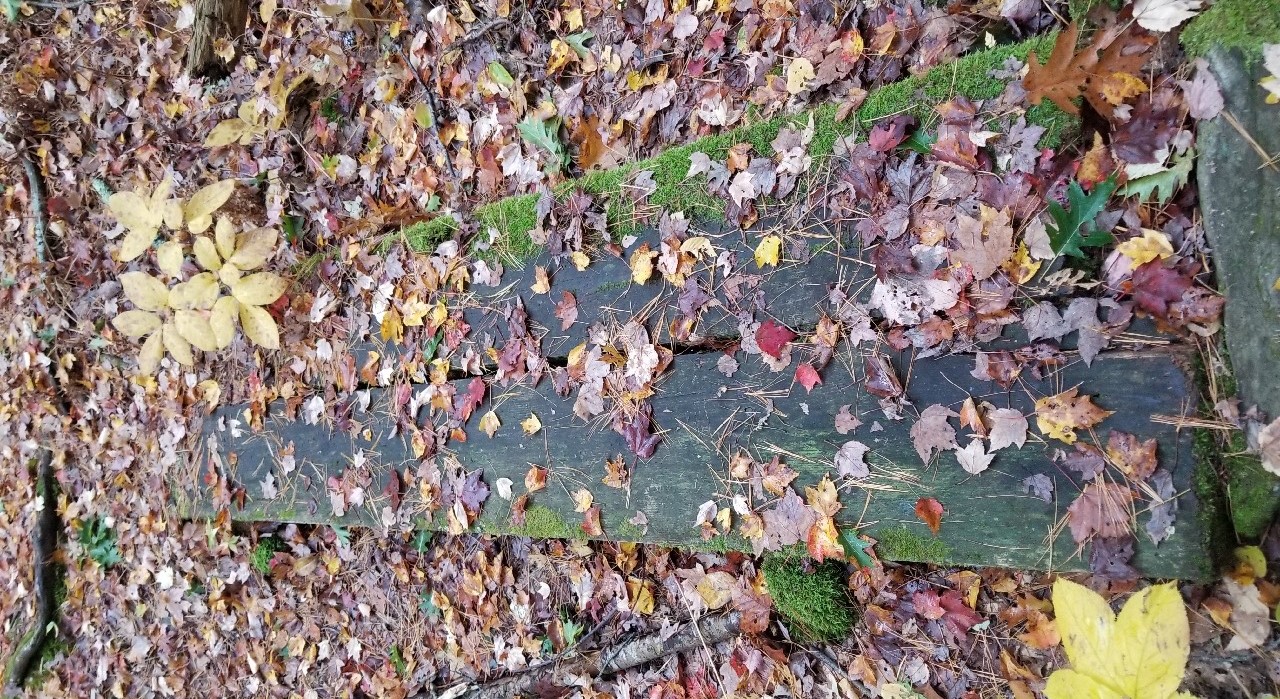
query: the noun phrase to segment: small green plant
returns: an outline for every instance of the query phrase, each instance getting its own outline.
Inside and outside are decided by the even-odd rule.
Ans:
[[[345,117],[340,106],[338,94],[333,94],[324,98],[320,104],[320,113],[323,118],[330,123],[336,125],[340,125]]]
[[[115,531],[105,521],[101,516],[95,516],[86,520],[81,520],[78,526],[78,538],[83,548],[82,560],[86,558],[92,559],[104,568],[109,568],[123,560],[118,551]]]
[[[415,532],[412,540],[412,544],[416,552],[420,555],[424,554],[431,544],[433,539],[434,533],[428,530],[420,529]]]
[[[776,609],[788,624],[793,635],[802,642],[815,642],[841,639],[849,634],[855,619],[846,591],[846,578],[843,565],[832,561],[816,564],[797,553],[771,553],[764,559],[763,570],[768,588]]]
[[[273,536],[259,540],[252,550],[250,556],[250,562],[253,568],[264,576],[268,576],[271,571],[270,564],[276,553],[285,549],[283,542]]]
[[[407,670],[407,664],[398,645],[394,645],[390,648],[389,659],[396,671],[397,676],[403,677]]]
[[[585,626],[571,619],[566,612],[562,610],[561,617],[561,623],[562,637],[566,648],[573,647],[577,642],[585,630]]]
[[[525,140],[551,155],[552,159],[548,164],[548,169],[554,173],[562,171],[569,163],[570,156],[558,133],[561,123],[557,116],[547,120],[539,120],[533,117],[527,117],[517,125],[518,131]]]
[[[1095,228],[1094,221],[1118,186],[1114,175],[1093,188],[1087,196],[1078,182],[1072,181],[1068,188],[1068,210],[1052,200],[1048,202],[1048,210],[1052,221],[1047,227],[1050,245],[1055,254],[1087,258],[1081,247],[1097,247],[1114,241],[1112,234]]]

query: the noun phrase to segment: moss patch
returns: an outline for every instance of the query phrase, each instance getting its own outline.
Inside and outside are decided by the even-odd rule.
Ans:
[[[566,520],[553,510],[545,506],[535,505],[525,510],[525,521],[523,526],[510,529],[510,534],[542,539],[583,539],[584,535],[580,528],[572,528]]]
[[[1260,60],[1262,44],[1280,43],[1280,0],[1220,0],[1190,22],[1181,34],[1181,41],[1190,57],[1204,56],[1216,45],[1228,49],[1238,49],[1252,65]]]
[[[846,577],[844,567],[832,561],[816,564],[799,554],[778,552],[769,554],[764,559],[763,570],[768,588],[776,609],[788,623],[793,635],[803,642],[833,641],[848,635],[855,620],[855,615],[846,590]]]
[[[278,539],[274,537],[260,539],[250,552],[250,560],[251,566],[262,575],[267,576],[271,574],[270,563],[276,553],[285,549],[285,545]]]
[[[988,49],[873,91],[853,118],[837,121],[837,105],[823,105],[798,115],[784,115],[749,123],[735,129],[667,150],[652,158],[607,171],[593,172],[555,187],[556,197],[564,198],[577,189],[603,198],[611,233],[624,234],[639,229],[639,220],[626,186],[635,173],[650,171],[656,187],[645,203],[648,208],[685,212],[700,220],[720,220],[723,216],[724,200],[707,192],[705,176],[687,177],[692,153],[701,151],[714,160],[723,160],[732,145],[745,142],[752,144],[754,155],[773,156],[772,142],[783,127],[803,127],[812,117],[815,130],[809,153],[816,160],[832,154],[838,139],[855,133],[862,137],[877,120],[896,114],[911,114],[927,129],[937,121],[935,106],[960,94],[976,100],[996,98],[1007,84],[989,75],[1012,58],[1023,60],[1031,50],[1044,57],[1051,51],[1054,34]],[[491,251],[483,253],[517,265],[541,250],[528,236],[536,224],[537,193],[509,197],[478,208],[474,216],[482,226],[495,228],[500,234]],[[1040,145],[1054,148],[1079,121],[1047,102],[1028,111],[1027,121],[1047,127]],[[414,249],[428,251],[453,234],[458,224],[452,219],[443,216],[403,231]]]
[[[886,560],[924,562],[939,564],[945,564],[950,556],[950,548],[946,543],[936,538],[925,537],[914,532],[905,526],[875,532],[873,536],[877,541],[875,550],[880,558]]]

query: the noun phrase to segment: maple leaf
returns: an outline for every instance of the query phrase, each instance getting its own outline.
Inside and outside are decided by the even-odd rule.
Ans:
[[[771,319],[766,319],[758,328],[755,335],[756,342],[762,352],[775,358],[780,358],[782,351],[786,345],[798,336],[785,326],[778,324]]]
[[[495,412],[491,410],[485,413],[481,418],[479,422],[479,428],[491,439],[501,425],[498,417]]]
[[[766,265],[775,266],[779,265],[782,245],[782,238],[776,235],[771,234],[764,236],[754,251],[754,259],[758,267],[763,269]],[[742,173],[744,176],[748,173]]]
[[[987,469],[994,458],[994,455],[986,452],[981,439],[974,438],[968,446],[957,450],[957,460],[966,472],[976,475]]]
[[[948,422],[948,418],[957,417],[957,413],[942,405],[930,405],[922,412],[920,418],[912,427],[910,431],[914,447],[926,466],[937,452],[957,448],[955,429]]]
[[[1179,25],[1198,14],[1202,5],[1202,0],[1135,0],[1132,9],[1132,14],[1138,25],[1150,31],[1163,32],[1170,32]]]
[[[531,493],[541,490],[546,487],[548,472],[546,468],[533,464],[531,464],[524,478],[524,484],[527,491]]]
[[[941,520],[945,510],[941,503],[934,498],[919,498],[915,504],[914,509],[916,517],[926,524],[935,536],[940,532]]]
[[[575,295],[569,291],[562,291],[562,300],[555,306],[555,316],[561,320],[562,327],[562,331],[569,329],[577,319],[579,311]]]
[[[1137,437],[1113,429],[1109,435],[1106,454],[1113,464],[1128,476],[1140,480],[1146,480],[1155,472],[1157,465],[1157,440],[1153,438],[1140,442]]]
[[[824,475],[821,481],[815,486],[806,487],[806,501],[816,511],[823,516],[832,517],[843,507],[838,498],[838,493],[833,483],[828,475]]]
[[[1096,535],[1106,538],[1126,536],[1130,533],[1130,508],[1133,498],[1132,491],[1125,485],[1114,483],[1095,483],[1089,483],[1068,509],[1068,521],[1074,540],[1078,543],[1083,543]]]
[[[1093,403],[1091,397],[1078,395],[1078,386],[1058,394],[1038,399],[1035,403],[1037,426],[1046,436],[1058,439],[1068,444],[1074,444],[1076,440],[1075,429],[1090,429],[1114,412],[1101,409]]]
[[[1044,690],[1047,699],[1078,699],[1084,697],[1103,699],[1130,697],[1137,699],[1192,699],[1190,694],[1176,692],[1182,681],[1190,650],[1190,630],[1183,601],[1174,582],[1143,589],[1129,599],[1117,616],[1099,594],[1083,586],[1060,577],[1054,584],[1052,598],[1056,618],[1055,622],[1071,667],[1057,670],[1049,678]]]
[[[1016,444],[1020,449],[1025,442],[1028,428],[1028,420],[1019,410],[1007,408],[998,408],[987,412],[986,419],[991,423],[989,448],[993,451]]]
[[[869,467],[865,460],[865,456],[870,448],[866,445],[856,440],[850,440],[840,447],[835,456],[834,462],[839,476],[857,479],[867,478],[870,474]]]
[[[1046,226],[1051,248],[1056,255],[1067,255],[1082,258],[1087,257],[1081,246],[1097,247],[1112,242],[1114,238],[1111,233],[1093,228],[1094,220],[1106,205],[1108,199],[1117,187],[1114,175],[1096,186],[1087,196],[1078,182],[1073,181],[1068,188],[1068,210],[1053,200],[1047,203],[1052,223]]]
[[[521,426],[525,435],[532,436],[542,429],[542,424],[540,420],[535,414],[531,413],[528,417],[521,421]]]
[[[593,505],[584,513],[581,525],[581,530],[589,536],[596,537],[604,536],[604,531],[601,522],[601,509],[599,505]]]
[[[788,490],[787,494],[783,497],[771,508],[762,512],[765,535],[761,544],[773,550],[807,540],[808,531],[816,520],[817,514],[804,503],[803,499],[793,491]]]
[[[961,247],[950,252],[951,261],[969,265],[976,281],[987,279],[1013,255],[1014,249],[1012,242],[1014,232],[1007,209],[998,211],[983,204],[980,209],[980,218],[976,219],[962,214],[957,216],[957,230],[952,239]]]
[[[840,542],[839,534],[832,517],[827,515],[821,515],[808,530],[806,538],[806,545],[809,555],[816,561],[820,563],[828,558],[844,560],[845,556],[844,548]]]
[[[1167,266],[1163,260],[1155,259],[1134,269],[1131,277],[1134,300],[1138,307],[1145,311],[1161,317],[1168,316],[1169,304],[1178,301],[1192,285],[1192,279],[1180,272],[1177,266]]]
[[[821,384],[822,381],[818,373],[811,364],[806,362],[798,365],[795,376],[797,382],[805,388],[807,393],[811,393],[814,386]]]

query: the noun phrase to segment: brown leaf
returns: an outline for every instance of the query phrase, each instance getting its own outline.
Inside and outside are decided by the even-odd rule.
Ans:
[[[1153,438],[1140,442],[1137,437],[1113,429],[1109,435],[1106,453],[1110,460],[1129,477],[1142,481],[1148,479],[1157,468],[1157,440]]]
[[[562,300],[556,305],[555,316],[562,322],[561,331],[568,330],[577,319],[579,312],[576,298],[573,293],[565,290],[562,294]]]
[[[865,356],[864,364],[866,375],[866,388],[869,393],[880,398],[892,398],[901,395],[903,390],[894,370],[886,357],[880,354]]]
[[[1083,543],[1095,535],[1106,538],[1121,537],[1130,534],[1130,509],[1133,498],[1132,491],[1124,485],[1115,483],[1090,483],[1068,509],[1068,523],[1076,543]]]
[[[910,433],[916,450],[923,462],[927,465],[937,452],[957,448],[955,429],[948,422],[948,418],[957,417],[957,413],[942,405],[931,405],[922,412],[919,420],[912,426]]]
[[[950,256],[953,261],[969,265],[976,281],[987,279],[1011,258],[1014,252],[1011,220],[1007,210],[998,211],[982,204],[979,219],[961,214],[957,216],[954,240],[960,247],[951,251]]]
[[[914,506],[914,511],[918,519],[919,519],[927,525],[935,536],[940,532],[941,520],[945,510],[941,503],[934,498],[919,498]]]
[[[581,526],[582,531],[589,536],[598,537],[605,535],[601,523],[601,509],[599,505],[594,505],[585,512]]]

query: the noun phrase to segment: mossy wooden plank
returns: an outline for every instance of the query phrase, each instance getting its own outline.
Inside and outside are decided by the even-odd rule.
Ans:
[[[572,398],[556,397],[549,384],[495,388],[490,398],[504,425],[491,440],[472,426],[467,443],[452,442],[449,456],[469,472],[480,468],[489,487],[508,477],[519,496],[530,463],[550,468],[549,486],[531,496],[530,522],[514,532],[543,536],[582,536],[570,493],[585,486],[601,506],[606,537],[688,546],[725,545],[725,541],[704,543],[694,525],[699,506],[710,498],[725,504],[746,485],[728,481],[727,460],[739,447],[766,461],[776,454],[799,473],[798,492],[831,471],[834,452],[850,438],[871,446],[872,476],[864,482],[842,482],[840,523],[869,525],[865,531],[883,541],[878,551],[889,558],[1060,570],[1081,569],[1085,564],[1061,521],[1082,485],[1049,458],[1058,442],[1042,443],[1035,434],[1023,449],[1002,449],[989,470],[975,477],[963,472],[950,451],[925,467],[913,447],[909,431],[916,419],[889,420],[861,386],[861,359],[847,355],[826,367],[822,383],[810,395],[792,384],[791,371],[771,374],[753,357],[730,379],[715,371],[716,353],[680,355],[653,400],[655,422],[665,438],[653,458],[635,463],[629,492],[602,485],[605,460],[627,452],[624,440],[605,425],[584,423],[572,414]],[[906,355],[894,357],[915,411],[939,402],[957,409],[967,395],[1030,414],[1034,398],[1076,386],[1114,414],[1099,426],[1101,440],[1110,428],[1158,440],[1160,465],[1172,473],[1180,504],[1175,533],[1157,548],[1140,533],[1136,566],[1149,576],[1201,578],[1212,574],[1194,494],[1190,433],[1150,419],[1192,403],[1194,391],[1181,351],[1104,352],[1090,369],[1075,363],[1042,380],[1025,379],[1009,390],[971,378],[971,354],[912,361]],[[261,433],[228,430],[239,409],[221,408],[205,425],[223,474],[246,489],[245,506],[231,508],[232,518],[379,525],[390,499],[382,494],[392,466],[404,477],[414,475],[419,463],[405,439],[393,435],[385,404],[392,392],[375,388],[369,414],[353,416],[355,436],[270,415]],[[187,515],[211,515],[216,507],[205,480],[212,459],[205,453],[186,482],[173,485],[186,496]],[[365,503],[338,517],[330,508],[326,480],[364,480]],[[919,497],[936,497],[946,508],[940,534],[935,539],[912,512]],[[490,494],[479,524],[485,531],[510,533],[509,502]],[[421,526],[443,527],[441,512],[429,524],[411,478],[399,516]],[[1023,492],[1022,480],[1043,472],[1056,483],[1054,503],[1046,503]],[[836,433],[832,416],[846,403],[866,424],[847,436]],[[517,423],[533,412],[544,425],[534,436],[523,436]],[[646,532],[627,522],[639,511],[649,519]],[[285,474],[280,456],[292,448],[294,470]],[[262,497],[264,482],[280,492],[277,498]]]

